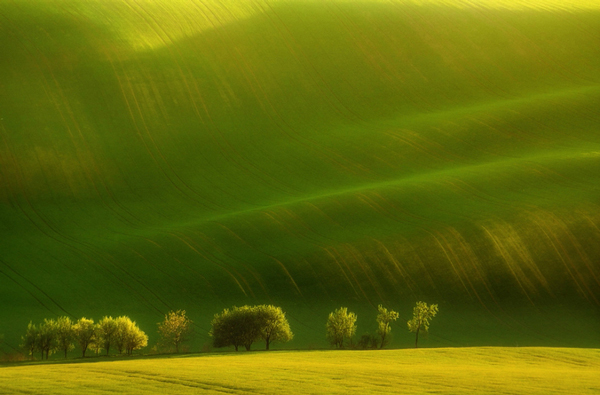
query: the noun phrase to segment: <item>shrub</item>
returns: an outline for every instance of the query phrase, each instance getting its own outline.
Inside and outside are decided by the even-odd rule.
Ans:
[[[375,349],[378,347],[379,341],[377,337],[373,335],[366,333],[368,334],[363,334],[358,342],[358,348],[363,349]]]

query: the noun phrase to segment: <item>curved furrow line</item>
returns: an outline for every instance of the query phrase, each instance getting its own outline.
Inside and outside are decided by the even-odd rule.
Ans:
[[[319,143],[315,140],[295,130],[280,112],[276,108],[271,100],[265,93],[265,98],[268,102],[271,109],[275,115],[268,114],[275,123],[279,129],[284,135],[312,151],[317,152],[327,160],[337,165],[352,174],[359,175],[369,170],[357,162],[354,162],[347,158]],[[283,24],[288,36],[290,36],[291,41],[295,41],[289,29],[285,28],[283,21],[273,12],[269,12],[263,9],[263,13],[270,19],[271,23],[276,29],[283,42],[292,55],[298,65],[302,65],[298,52],[290,42],[282,30],[278,25]],[[349,168],[349,165],[357,168],[362,173],[357,173],[357,171]],[[280,23],[276,23],[271,14],[276,16]],[[295,48],[300,48],[297,42],[295,42]],[[267,4],[270,10],[273,11],[271,5]],[[299,72],[303,73],[304,69],[300,68]],[[318,86],[315,82],[313,79],[313,86]],[[281,126],[280,122],[284,125],[286,130]],[[275,116],[279,121],[275,121]],[[346,161],[346,164],[341,163]]]
[[[125,221],[131,223],[129,218],[125,217],[122,213],[115,209],[105,202],[104,197],[97,188],[96,184],[86,165],[86,161],[82,160],[82,151],[77,142],[65,115],[59,104],[59,100],[55,98],[41,66],[38,59],[42,60],[46,70],[50,73],[51,78],[58,93],[60,101],[66,108],[68,115],[77,131],[86,152],[94,165],[97,175],[101,176],[97,162],[84,138],[73,111],[69,106],[68,101],[58,80],[54,73],[50,60],[44,54],[43,50],[33,41],[29,40],[31,44],[36,50],[39,57],[34,56],[29,50],[26,45],[22,45],[32,61],[38,69],[42,76],[43,86],[45,93],[59,115],[70,137],[70,140],[77,153],[77,157],[81,167],[84,171],[86,177],[93,186],[97,194],[102,200],[106,207],[108,209]],[[99,178],[114,203],[123,211],[135,219],[138,219],[121,206],[114,197],[107,185],[102,181],[102,177]],[[16,39],[20,41],[20,37],[27,37],[22,33],[21,35],[16,35]],[[40,27],[51,40],[51,35]],[[42,168],[42,163],[38,156],[39,167]],[[22,193],[26,193],[24,189]]]
[[[246,283],[244,277],[232,267],[228,268],[225,265],[221,260],[216,259],[211,259],[207,256],[201,253],[198,249],[200,246],[195,247],[192,245],[193,241],[188,239],[186,241],[186,237],[182,235],[178,235],[174,233],[170,232],[169,234],[173,237],[179,240],[198,255],[206,261],[211,263],[218,267],[227,273],[227,274],[234,282],[246,297],[248,294],[238,279],[231,271],[235,272],[242,280],[248,287],[248,291],[253,295],[251,287]],[[223,264],[216,263],[218,261],[222,262]]]
[[[247,271],[251,274],[254,279],[260,286],[264,293],[269,299],[271,298],[265,284],[264,280],[261,279],[261,275],[256,269],[240,260],[236,258],[233,254],[229,253],[226,249],[221,247],[216,241],[211,239],[207,236],[203,234],[196,232],[192,232],[201,238],[205,243],[211,246],[221,254],[226,257],[239,264]],[[251,245],[244,240],[228,228],[224,227],[220,224],[217,223],[218,226],[224,229],[228,233],[248,247],[251,248]]]
[[[56,312],[49,307],[40,299],[32,292],[25,286],[19,282],[3,270],[0,270],[0,273],[6,277],[12,282],[19,286],[21,288],[34,299],[43,307],[51,313],[56,315]],[[0,258],[0,262],[20,277],[24,279],[27,283],[31,284],[35,288],[39,290],[39,288],[15,271],[2,260]],[[70,315],[70,314],[63,310],[66,314]],[[51,298],[50,300],[54,302]],[[43,291],[41,292],[46,294]]]
[[[309,59],[309,57],[306,52],[298,42],[284,21],[271,5],[267,3],[271,13],[277,17],[287,34],[287,35],[294,44],[294,47],[298,49],[298,54],[297,58],[300,64],[307,64],[310,77],[313,82],[313,85],[322,93],[321,98],[327,100],[332,107],[343,119],[347,119],[350,123],[354,123],[358,120],[361,120],[354,113],[347,108],[335,93],[331,85],[327,81],[318,69]],[[305,60],[302,62],[299,60],[301,59]],[[332,101],[330,97],[334,97]]]
[[[164,46],[168,49],[171,58],[174,62],[181,77],[186,87],[186,91],[188,95],[189,101],[192,105],[197,116],[200,121],[205,124],[199,110],[194,96],[192,93],[191,85],[186,77],[184,72],[173,51],[176,51],[180,59],[184,59],[180,51],[176,45],[168,45],[163,38]],[[221,136],[226,145],[232,148],[227,142],[212,119],[196,83],[196,79],[192,75],[191,70],[186,65],[187,71],[194,86],[197,96],[200,100],[203,108],[211,125]],[[147,127],[146,128],[147,133],[151,139],[154,146],[164,161],[178,180],[191,191],[200,196],[197,192],[187,184],[180,178],[161,152],[158,146],[153,140]],[[166,32],[151,14],[144,10],[144,12],[149,18],[153,20],[153,24],[148,23],[156,33],[162,40],[162,35],[158,33],[157,29],[161,30],[165,37],[169,39],[172,44],[175,44],[175,40]],[[237,165],[239,169],[244,170],[231,156],[226,153],[227,151],[218,140],[214,136],[209,127],[205,129],[211,136],[220,149],[224,156],[233,163]],[[218,185],[210,181],[203,176],[204,180],[208,182],[215,188],[225,193],[225,191]],[[230,197],[239,200],[236,195],[228,193]],[[206,163],[215,169],[215,166],[206,159]],[[146,18],[136,11],[139,16],[147,22]],[[214,201],[210,203],[217,205]],[[140,116],[143,116],[140,110]]]
[[[557,257],[559,258],[562,263],[564,268],[568,274],[571,278],[573,284],[575,284],[580,295],[589,301],[589,298],[583,287],[578,280],[575,273],[579,274],[577,270],[573,266],[570,259],[568,264],[564,256],[556,245],[561,243],[560,242],[555,234],[551,234],[544,228],[540,228],[548,240],[555,252]]]
[[[265,181],[264,177],[267,177],[270,181],[266,183],[269,186],[278,190],[283,193],[291,196],[290,192],[275,186],[278,182],[281,184],[281,180],[278,181],[267,173],[261,170],[248,159],[243,156],[239,150],[235,149],[232,143],[231,143],[225,138],[223,133],[216,124],[211,116],[207,107],[203,101],[203,107],[213,127],[219,134],[225,145],[246,163],[256,171],[255,172],[251,172],[237,160],[229,155],[225,156],[242,171],[257,177],[265,184]],[[250,70],[249,65],[246,61],[241,53],[234,47],[234,51],[242,60],[246,66],[246,68]],[[218,32],[221,37],[221,41],[232,41],[231,39],[227,40],[223,39],[223,32],[219,29]],[[194,84],[198,97],[202,98],[197,86],[194,82]],[[226,152],[221,145],[221,142],[214,141],[220,146],[224,153]],[[240,71],[245,75],[244,68],[237,66]],[[295,190],[294,186],[288,185],[285,187]],[[252,90],[253,88],[251,82],[249,85]],[[250,81],[246,75],[246,79],[249,83]],[[257,97],[256,92],[253,97]],[[193,99],[190,95],[193,104],[194,103]],[[199,113],[195,106],[197,114]],[[195,81],[193,77],[191,81]],[[256,172],[260,173],[260,176]]]
[[[142,134],[134,113],[132,106],[125,91],[125,87],[119,76],[119,74],[114,66],[114,62],[110,60],[111,65],[113,68],[114,74],[118,81],[122,94],[124,100],[128,110],[132,123],[135,128],[137,135],[154,163],[162,174],[180,194],[193,202],[200,205],[208,210],[214,210],[214,207],[211,207],[190,195],[179,186],[169,175],[161,165],[155,154],[152,151]],[[126,72],[121,59],[119,59],[122,72],[125,77],[129,91],[133,99],[135,106],[140,117],[145,131],[149,135],[149,131],[143,117],[143,113],[136,98],[134,89]],[[159,149],[159,155],[165,162],[169,166]],[[152,140],[154,147],[158,150],[156,143]],[[191,191],[199,197],[201,197],[192,190]],[[211,204],[214,206],[214,202],[208,202]]]
[[[230,234],[234,236],[237,239],[243,242],[251,249],[260,253],[276,263],[281,269],[285,273],[286,277],[290,280],[295,289],[301,297],[302,293],[299,288],[294,279],[284,264],[274,256],[258,249],[248,243],[245,243],[242,238],[226,226],[216,221],[212,221],[224,229]]]

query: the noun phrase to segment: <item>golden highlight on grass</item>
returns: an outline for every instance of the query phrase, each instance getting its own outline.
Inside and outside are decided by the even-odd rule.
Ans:
[[[412,394],[434,393],[441,394],[471,393],[484,394],[512,393],[529,394],[594,394],[600,392],[600,384],[597,379],[600,368],[600,350],[590,349],[523,348],[459,348],[451,349],[387,350],[373,351],[310,351],[194,356],[65,364],[48,364],[0,368],[0,380],[3,393],[88,394],[104,394],[108,392],[124,394],[174,393],[181,394],[213,393],[300,394],[345,394],[350,393],[373,394],[393,393]]]

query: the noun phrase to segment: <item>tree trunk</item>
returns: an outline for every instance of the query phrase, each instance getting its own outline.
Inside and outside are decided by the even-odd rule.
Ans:
[[[417,348],[419,331],[420,328],[417,328],[416,334],[415,347],[416,348]]]
[[[270,339],[268,338],[265,339],[266,346],[266,350],[269,350],[270,343]]]
[[[65,359],[67,359],[67,351],[66,347],[64,351]]]

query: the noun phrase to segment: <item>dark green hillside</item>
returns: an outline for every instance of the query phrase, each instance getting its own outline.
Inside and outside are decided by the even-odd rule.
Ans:
[[[600,6],[584,1],[560,2],[537,0],[520,7],[501,1],[245,1],[71,0],[65,1],[3,0],[0,7],[0,329],[13,347],[29,321],[60,315],[95,317],[128,314],[156,341],[155,325],[169,309],[186,309],[202,335],[195,348],[205,342],[211,316],[226,306],[268,302],[283,306],[297,335],[290,347],[324,346],[324,324],[328,311],[346,304],[359,313],[359,333],[372,329],[378,303],[400,311],[402,320],[396,325],[394,346],[410,346],[413,337],[403,332],[413,304],[419,299],[441,305],[428,345],[541,345],[600,346]]]

